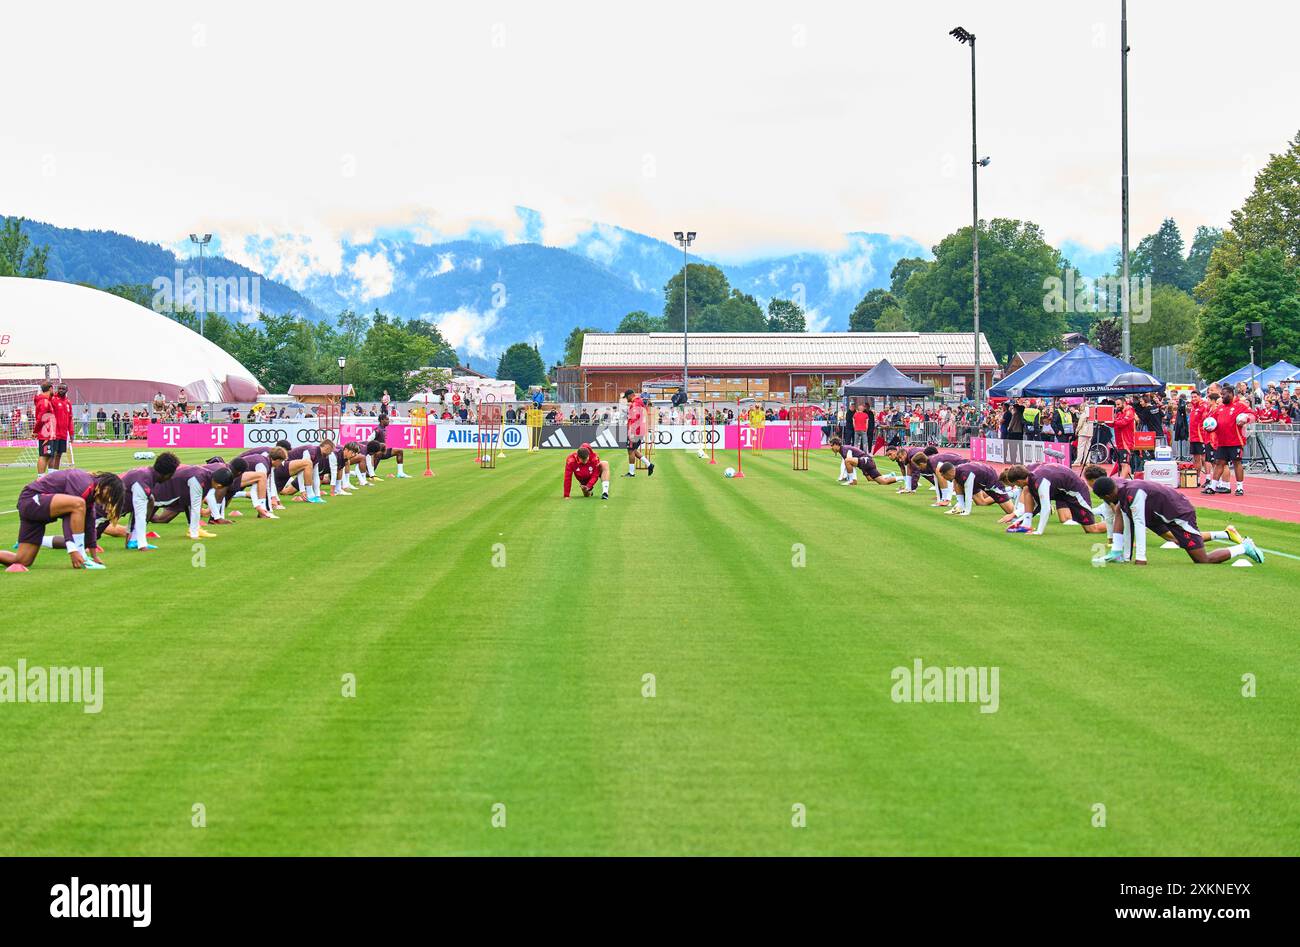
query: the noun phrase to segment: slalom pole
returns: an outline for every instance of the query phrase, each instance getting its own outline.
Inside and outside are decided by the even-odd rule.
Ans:
[[[716,401],[712,405],[712,410],[709,414],[709,419],[708,433],[710,453],[709,465],[716,465],[715,450]]]
[[[744,478],[742,464],[743,444],[742,417],[739,404],[738,402],[736,416],[737,438],[737,467],[735,475],[737,479]]]
[[[426,453],[426,470],[422,476],[433,477],[435,473],[431,470],[430,457],[429,430],[428,415],[429,417],[429,406],[426,400],[425,409],[423,431]]]

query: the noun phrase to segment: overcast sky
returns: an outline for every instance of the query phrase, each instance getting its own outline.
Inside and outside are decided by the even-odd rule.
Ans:
[[[475,221],[515,233],[514,204],[543,212],[546,242],[563,246],[582,220],[605,221],[669,239],[677,227],[700,230],[699,252],[721,259],[802,248],[831,249],[843,232],[861,230],[911,236],[928,245],[969,220],[969,52],[945,34],[959,23],[979,36],[980,152],[994,160],[981,174],[981,215],[1034,219],[1051,239],[1099,248],[1119,242],[1119,0],[968,2],[609,2],[197,2],[11,4],[5,11],[6,97],[0,125],[0,210],[68,226],[113,229],[171,245],[193,229],[245,234],[301,234],[324,241],[414,224],[437,236],[453,236]],[[1189,238],[1197,223],[1222,224],[1247,191],[1255,169],[1300,129],[1300,55],[1288,47],[1300,27],[1300,3],[1134,0],[1130,5],[1131,186],[1134,241],[1172,214]]]

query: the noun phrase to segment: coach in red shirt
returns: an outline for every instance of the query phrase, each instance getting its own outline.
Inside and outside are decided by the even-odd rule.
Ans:
[[[602,500],[608,500],[610,471],[608,462],[602,461],[587,443],[583,443],[575,452],[568,455],[565,465],[563,495],[565,499],[570,497],[572,481],[576,476],[584,496],[591,496],[598,482],[602,485]]]
[[[1136,416],[1135,410],[1123,397],[1115,398],[1115,417],[1113,423],[1117,454],[1116,472],[1123,480],[1131,477],[1131,462],[1136,442],[1135,432]]]

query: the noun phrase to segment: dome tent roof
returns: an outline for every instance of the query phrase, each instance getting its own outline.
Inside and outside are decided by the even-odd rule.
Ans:
[[[128,300],[94,288],[50,280],[0,276],[0,338],[9,338],[0,348],[0,363],[56,363],[76,402],[148,402],[159,392],[174,399],[183,388],[193,402],[252,400],[265,390],[248,369],[218,346],[171,319]]]

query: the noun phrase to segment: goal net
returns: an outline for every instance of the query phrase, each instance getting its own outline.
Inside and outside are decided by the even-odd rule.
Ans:
[[[35,398],[42,384],[48,381],[56,385],[61,378],[58,366],[54,364],[12,364],[0,363],[0,467],[37,467],[37,455]]]

